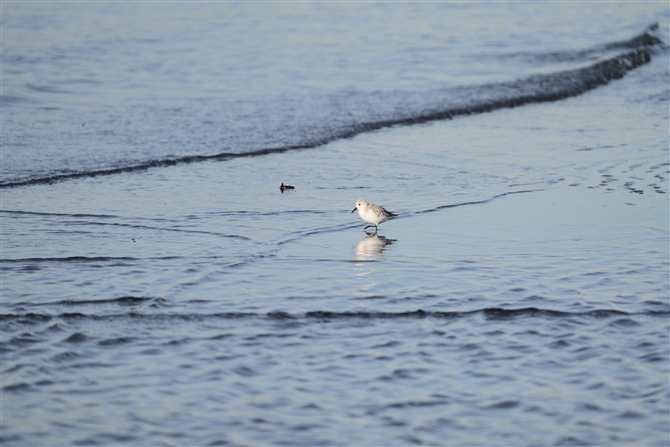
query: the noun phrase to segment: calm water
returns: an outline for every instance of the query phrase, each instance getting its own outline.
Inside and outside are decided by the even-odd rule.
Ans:
[[[1,327],[3,446],[117,445],[670,445],[669,343],[668,142],[669,102],[668,5],[660,3],[438,4],[271,3],[14,3],[2,4]],[[400,214],[369,237],[353,208],[360,197]],[[296,186],[280,193],[281,182]]]

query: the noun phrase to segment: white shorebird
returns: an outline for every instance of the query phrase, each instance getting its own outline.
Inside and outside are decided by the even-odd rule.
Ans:
[[[381,206],[367,202],[363,199],[357,199],[356,206],[352,211],[352,213],[358,210],[359,216],[365,221],[371,225],[364,227],[364,230],[373,226],[375,227],[375,234],[377,231],[378,225],[392,218],[397,216],[397,215],[388,211]]]

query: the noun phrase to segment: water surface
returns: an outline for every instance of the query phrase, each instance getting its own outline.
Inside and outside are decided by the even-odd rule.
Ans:
[[[2,445],[668,445],[668,289],[668,7],[654,3],[576,4],[222,4],[3,3],[2,180],[2,296]],[[352,209],[360,197],[399,214],[370,236]],[[282,194],[280,182],[296,186]]]

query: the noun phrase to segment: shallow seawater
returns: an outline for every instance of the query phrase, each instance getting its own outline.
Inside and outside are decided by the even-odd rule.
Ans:
[[[651,60],[585,93],[553,102],[530,103],[410,125],[404,122],[354,132],[347,138],[330,138],[348,126],[332,103],[357,104],[361,125],[403,114],[402,97],[416,104],[446,83],[456,91],[485,83],[493,91],[527,63],[523,77],[592,64],[591,57],[611,58],[598,44],[627,39],[648,25],[649,13],[639,14],[636,24],[623,21],[635,8],[608,5],[606,13],[628,24],[615,37],[609,36],[616,23],[579,34],[564,20],[527,21],[535,30],[548,27],[547,33],[523,35],[517,28],[536,11],[517,4],[516,27],[509,25],[505,39],[474,33],[472,66],[461,46],[458,70],[449,78],[443,61],[430,65],[427,56],[440,52],[419,36],[393,41],[371,62],[379,37],[360,31],[347,39],[368,44],[351,57],[379,69],[391,54],[405,54],[422,69],[391,72],[377,92],[364,68],[339,67],[352,78],[350,86],[334,83],[328,102],[316,93],[345,50],[325,39],[339,30],[334,21],[299,61],[308,65],[326,47],[324,65],[283,91],[300,95],[309,112],[329,104],[314,120],[324,127],[338,124],[324,144],[287,146],[249,156],[197,158],[221,149],[208,145],[221,136],[240,142],[247,137],[237,129],[206,131],[217,108],[204,99],[197,114],[179,99],[180,113],[162,103],[176,97],[145,90],[159,116],[144,123],[136,146],[124,146],[120,131],[87,121],[96,130],[76,135],[70,151],[47,143],[50,121],[21,143],[38,153],[59,152],[62,157],[51,171],[43,159],[24,172],[29,153],[12,152],[11,177],[28,183],[2,186],[2,296],[0,318],[2,357],[2,445],[669,445],[669,269],[668,52],[665,44],[650,52]],[[180,55],[193,46],[193,66],[156,80],[156,88],[178,84],[182,76],[214,80],[202,58],[195,29],[174,49]],[[382,205],[399,215],[368,235],[353,208],[358,197]],[[142,58],[144,45],[166,49],[173,39],[143,41],[132,52],[111,28],[88,33],[108,52],[111,42],[123,50],[116,57]],[[245,67],[277,91],[296,71],[279,71],[275,81],[244,52],[229,79],[233,86],[243,82]],[[271,146],[284,138],[311,139],[289,125],[278,139],[252,134],[240,152]],[[262,87],[243,93],[229,86],[232,104],[254,98],[262,110]],[[200,5],[182,10],[203,19],[205,33],[214,33],[216,23]],[[157,126],[154,121],[182,115],[200,128]],[[283,11],[298,24],[322,15],[310,8]],[[3,126],[15,126],[30,114],[25,97]],[[281,43],[292,35],[270,17],[254,23],[275,30]],[[485,11],[462,5],[460,15],[482,18],[475,29],[486,29]],[[498,70],[473,56],[515,61]],[[265,117],[296,105],[268,101]],[[240,5],[242,22],[228,25],[240,33],[251,12]],[[229,125],[249,109],[225,109]],[[261,129],[266,133],[289,122],[284,115]],[[64,52],[80,38],[71,36],[53,48]],[[259,59],[274,67],[272,53],[259,48]],[[589,23],[573,6],[561,14]],[[163,10],[156,23],[172,23],[173,14]],[[394,92],[394,82],[414,89],[412,94]],[[145,75],[134,74],[125,83],[143,85]],[[12,81],[18,98],[31,89]],[[536,66],[537,50],[553,63]],[[138,117],[147,111],[137,104],[127,112]],[[440,32],[439,20],[431,15],[431,32]],[[22,132],[12,127],[9,138],[15,144]],[[74,115],[34,108],[35,114]],[[384,104],[378,115],[362,107]],[[153,143],[165,140],[166,146],[152,153]],[[168,61],[152,52],[147,60]],[[296,189],[280,192],[282,181]],[[413,10],[419,23],[427,13]],[[563,61],[565,45],[574,55]],[[90,70],[102,70],[95,57]],[[397,21],[404,11],[390,9]],[[183,95],[198,91],[190,84]]]
[[[59,439],[58,444],[248,445],[253,444],[329,445],[382,444],[489,444],[507,439],[509,443],[540,444],[662,444],[665,427],[667,356],[659,346],[667,343],[665,317],[650,315],[546,315],[541,312],[499,316],[494,312],[441,316],[250,316],[146,316],[130,312],[123,316],[91,319],[75,315],[30,322],[30,333],[13,336],[9,346],[24,350],[26,357],[5,374],[10,380],[22,375],[24,380],[4,389],[4,406],[17,409],[5,422],[17,427],[21,418],[39,418],[48,429],[31,431],[32,439]],[[36,369],[59,370],[41,378]],[[36,395],[51,396],[45,401]]]
[[[599,186],[603,173],[630,170],[626,163],[593,165],[571,146],[562,156],[549,150],[546,163],[559,166],[572,156],[573,166],[556,176],[530,170],[501,170],[473,191],[450,183],[450,177],[474,181],[485,168],[471,152],[473,164],[450,169],[449,160],[435,160],[429,148],[470,129],[454,121],[419,128],[390,130],[320,150],[123,175],[115,179],[89,179],[51,185],[42,203],[25,204],[25,189],[5,194],[5,206],[42,214],[3,213],[17,231],[11,239],[31,240],[13,249],[27,258],[3,264],[4,292],[14,298],[3,306],[4,377],[3,401],[7,443],[21,445],[25,439],[52,444],[340,445],[477,444],[662,444],[667,434],[668,372],[668,203],[663,193],[633,193],[622,185]],[[385,159],[377,151],[393,151],[388,141],[422,141],[428,156],[414,150],[412,159],[425,170],[408,181],[396,156],[389,157],[373,188],[351,181],[369,165],[349,162],[362,144],[364,159]],[[357,196],[376,197],[401,217],[381,225],[377,235],[367,237],[357,216],[349,210]],[[517,110],[481,117],[486,121],[525,122],[533,112]],[[283,193],[262,174],[275,168],[279,179],[291,180],[297,189]],[[650,154],[641,176],[668,172]],[[49,429],[34,431],[24,425],[26,420],[40,420]],[[86,215],[72,214],[85,203]],[[58,234],[59,245],[43,232]]]

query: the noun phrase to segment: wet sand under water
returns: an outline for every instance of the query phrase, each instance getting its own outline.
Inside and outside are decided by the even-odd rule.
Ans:
[[[3,277],[3,445],[412,445],[668,445],[668,170],[664,113],[605,92],[544,107],[515,109],[464,119],[372,133],[307,151],[156,169],[140,172],[3,190]],[[363,220],[350,212],[359,197],[384,206],[400,216],[381,225],[377,237],[366,237]],[[278,188],[281,181],[296,186],[282,195]]]
[[[470,310],[479,300],[482,306],[520,307],[531,306],[560,310],[615,309],[634,312],[653,307],[664,295],[663,273],[667,271],[667,201],[655,196],[644,197],[565,186],[556,186],[541,190],[517,191],[488,200],[467,202],[432,211],[406,214],[380,225],[377,235],[367,236],[362,229],[366,224],[355,215],[360,228],[309,235],[282,248],[261,280],[268,284],[255,284],[260,290],[274,283],[279,290],[292,286],[281,278],[296,279],[291,269],[299,270],[302,278],[295,292],[306,294],[305,285],[322,283],[330,275],[342,277],[343,290],[330,292],[333,300],[349,299],[351,310],[375,306],[388,310],[404,310],[413,301],[424,310]],[[289,303],[278,303],[275,310],[298,311]],[[319,305],[330,299],[314,288],[313,293],[320,296]],[[441,299],[418,299],[430,295]],[[648,308],[646,298],[653,303]],[[332,284],[339,284],[332,276]]]
[[[15,366],[3,374],[6,436],[9,445],[23,445],[27,439],[44,445],[84,444],[237,445],[501,445],[662,445],[667,440],[668,314],[667,302],[667,208],[653,196],[630,205],[625,194],[559,186],[543,190],[510,194],[487,201],[403,216],[381,225],[379,235],[367,238],[358,225],[300,237],[285,245],[273,256],[242,268],[217,287],[220,300],[195,300],[181,304],[152,299],[82,306],[80,314],[8,321],[6,327],[20,327],[22,333],[10,333],[6,357]],[[196,284],[187,290],[191,297],[214,296]],[[49,431],[34,431],[25,424],[38,419]],[[49,375],[34,368],[49,363]]]

